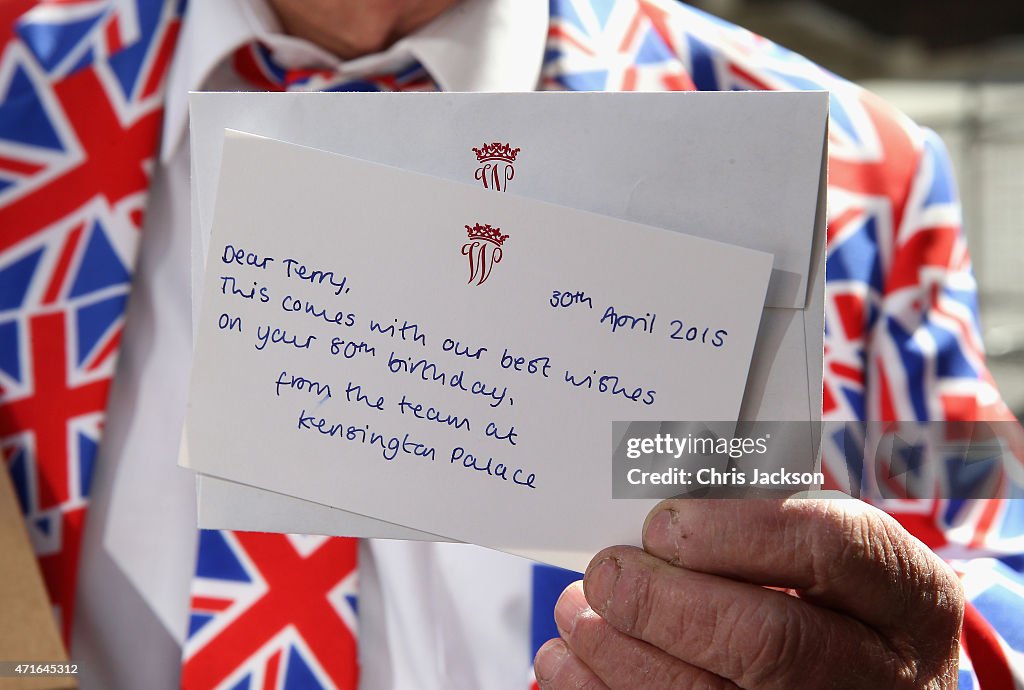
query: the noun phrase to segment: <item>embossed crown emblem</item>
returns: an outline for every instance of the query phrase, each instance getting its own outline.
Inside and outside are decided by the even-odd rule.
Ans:
[[[500,228],[494,228],[489,224],[482,224],[477,223],[472,226],[465,225],[470,240],[484,240],[492,243],[499,247],[508,239],[509,235],[500,233]]]
[[[507,143],[491,142],[493,143],[485,143],[479,148],[473,147],[473,150],[476,155],[479,162],[491,160],[503,160],[511,163],[515,161],[516,157],[520,151],[520,148],[513,148]]]

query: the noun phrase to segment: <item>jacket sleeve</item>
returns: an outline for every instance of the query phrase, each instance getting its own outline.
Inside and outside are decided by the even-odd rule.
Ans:
[[[918,161],[905,200],[901,222],[894,225],[890,248],[881,248],[882,275],[877,317],[872,325],[867,356],[867,419],[948,423],[932,430],[933,435],[974,428],[971,423],[983,420],[1003,449],[1001,459],[978,471],[968,471],[938,450],[930,455],[937,477],[935,498],[923,501],[884,501],[879,504],[950,562],[961,576],[968,602],[963,631],[960,688],[992,689],[1021,687],[1024,682],[1024,506],[1021,473],[1021,427],[1003,401],[987,367],[980,332],[976,285],[962,228],[960,206],[950,159],[939,137],[923,129]]]

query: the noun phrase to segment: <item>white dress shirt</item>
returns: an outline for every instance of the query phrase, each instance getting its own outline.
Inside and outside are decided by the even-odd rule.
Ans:
[[[160,159],[156,164],[124,336],[93,488],[93,499],[84,540],[72,656],[83,667],[82,688],[176,688],[188,613],[189,589],[196,549],[194,476],[176,465],[191,355],[191,309],[189,175],[187,92],[191,90],[243,90],[250,87],[229,68],[233,50],[254,40],[263,41],[282,65],[331,69],[352,77],[380,73],[414,58],[420,61],[442,89],[454,91],[533,91],[539,81],[548,21],[546,0],[464,0],[434,21],[382,53],[345,62],[307,42],[284,34],[265,0],[202,0],[190,4],[170,72]],[[364,540],[360,549],[359,645],[363,689],[428,690],[471,688],[523,690],[531,661],[528,647],[530,562],[467,545]]]

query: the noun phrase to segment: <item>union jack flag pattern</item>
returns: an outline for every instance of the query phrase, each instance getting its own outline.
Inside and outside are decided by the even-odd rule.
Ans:
[[[358,678],[356,659],[356,539],[203,530],[200,534],[199,558],[193,584],[189,632],[184,651],[182,688],[283,689],[325,688],[355,690]]]
[[[1017,458],[1024,458],[1014,416],[1005,406],[986,367],[979,332],[975,283],[961,228],[960,208],[951,166],[941,141],[867,92],[762,37],[672,0],[552,0],[549,36],[542,88],[572,90],[828,90],[830,99],[826,316],[823,418],[828,421],[1006,421]],[[943,498],[892,501],[879,504],[961,571],[969,602],[963,637],[960,687],[1005,690],[1024,686],[1024,509],[1019,471],[1016,480],[1003,482],[1005,498],[969,501]],[[533,651],[554,635],[550,609],[571,574],[537,566],[534,576]],[[842,439],[832,438],[823,450],[826,475],[832,486],[848,488],[839,478],[849,475]]]
[[[0,7],[0,276],[0,441],[66,642],[71,629],[79,547],[108,388],[113,373],[162,109],[163,78],[175,44],[181,7],[177,3],[150,0],[41,3],[13,0]]]

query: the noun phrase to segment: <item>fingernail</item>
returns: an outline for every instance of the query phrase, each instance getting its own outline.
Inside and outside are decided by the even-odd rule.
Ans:
[[[663,558],[675,555],[675,540],[672,527],[677,518],[674,510],[667,508],[660,511],[652,517],[646,528],[643,541],[645,549],[653,555]]]
[[[617,582],[621,574],[621,565],[615,557],[606,557],[593,566],[586,574],[585,584],[587,599],[598,613],[603,613],[607,611]]]
[[[565,589],[555,605],[554,614],[556,625],[562,635],[568,637],[572,633],[578,614],[589,606],[582,590],[581,583],[577,581]]]
[[[554,678],[560,668],[568,657],[568,650],[564,642],[560,639],[553,639],[544,644],[538,651],[535,660],[534,669],[538,683],[543,684]]]

